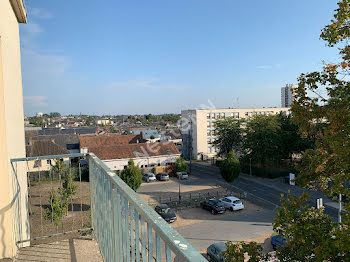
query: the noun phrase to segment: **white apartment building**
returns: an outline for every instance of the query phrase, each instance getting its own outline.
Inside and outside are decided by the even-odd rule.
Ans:
[[[252,116],[254,114],[278,114],[281,112],[289,113],[290,108],[283,107],[281,108],[266,108],[226,109],[210,109],[188,110],[183,110],[181,113],[181,129],[183,145],[183,157],[188,160],[191,154],[192,159],[203,159],[208,157],[212,157],[216,155],[217,150],[213,144],[215,140],[214,130],[215,128],[215,121],[219,119],[229,118],[242,119]]]
[[[293,84],[286,84],[286,86],[281,88],[281,106],[284,107],[291,107],[292,103],[294,99],[295,91],[298,86],[299,85]]]

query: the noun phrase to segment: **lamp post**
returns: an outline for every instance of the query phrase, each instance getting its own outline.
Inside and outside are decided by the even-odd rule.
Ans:
[[[181,197],[180,184],[180,177],[178,182],[179,186],[179,204],[181,201]]]

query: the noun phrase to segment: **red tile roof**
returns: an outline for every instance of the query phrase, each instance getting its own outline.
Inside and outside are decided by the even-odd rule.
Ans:
[[[150,157],[155,156],[169,155],[180,154],[177,148],[173,142],[166,142],[162,143],[147,143],[129,144],[125,144],[109,146],[103,145],[105,146],[89,147],[88,151],[93,153],[102,160],[117,159],[126,159],[150,156]]]
[[[51,140],[34,140],[31,145],[26,146],[26,153],[27,157],[46,156],[50,155],[54,155],[69,154],[68,150],[55,143]]]
[[[92,135],[87,135],[79,136],[80,145],[81,149],[83,147],[88,147],[89,149],[92,147],[109,146],[113,146],[123,144],[127,144],[144,143],[147,141],[143,139],[141,135],[114,135],[110,134],[108,135],[98,135],[100,136]]]

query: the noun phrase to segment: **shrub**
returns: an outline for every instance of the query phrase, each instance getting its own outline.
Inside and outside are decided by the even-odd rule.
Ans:
[[[221,163],[219,168],[222,176],[227,182],[231,182],[237,178],[239,176],[240,172],[240,163],[238,159],[236,157],[233,150],[228,155],[227,159],[226,159]]]
[[[140,168],[137,166],[135,166],[134,162],[131,158],[128,163],[128,167],[121,172],[120,177],[124,182],[136,192],[137,190],[140,186],[142,182],[142,176]]]

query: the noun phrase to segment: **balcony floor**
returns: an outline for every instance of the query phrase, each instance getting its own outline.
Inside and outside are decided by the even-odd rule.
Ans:
[[[50,261],[65,262],[69,261],[76,262],[103,262],[102,256],[101,256],[97,242],[93,239],[89,238],[80,237],[78,238],[73,238],[45,244],[41,244],[23,248],[19,250],[17,257],[15,261],[39,261],[52,262]]]

